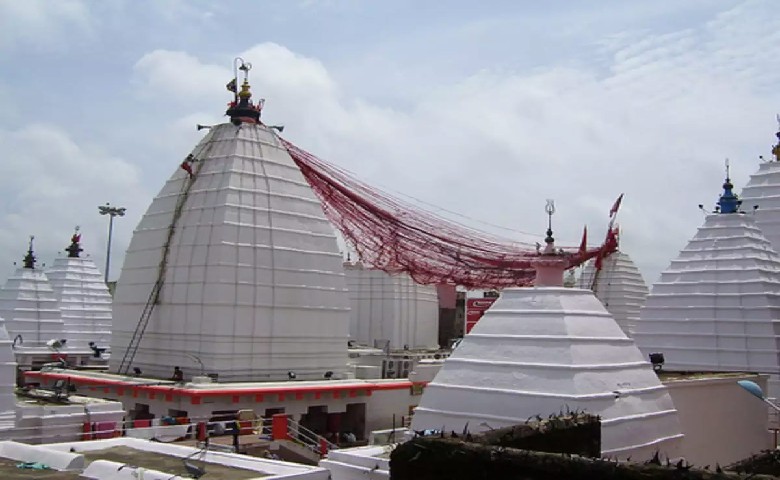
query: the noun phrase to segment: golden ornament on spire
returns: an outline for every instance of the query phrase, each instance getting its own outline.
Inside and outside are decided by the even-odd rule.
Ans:
[[[251,97],[250,86],[247,79],[243,79],[245,80],[241,86],[241,90],[238,94],[239,97],[243,98],[247,98]]]

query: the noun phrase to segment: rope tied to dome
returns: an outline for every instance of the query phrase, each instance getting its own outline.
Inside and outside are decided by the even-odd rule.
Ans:
[[[500,289],[515,286],[528,286],[533,284],[535,273],[532,260],[541,255],[533,245],[505,240],[456,223],[415,207],[370,186],[337,167],[279,137],[282,143],[321,202],[325,215],[355,251],[362,263],[391,274],[409,274],[418,284],[452,284],[470,288]],[[581,248],[575,252],[563,252],[567,269],[580,265],[590,259],[599,256],[603,257],[616,250],[616,244],[609,234],[603,245],[593,249]]]

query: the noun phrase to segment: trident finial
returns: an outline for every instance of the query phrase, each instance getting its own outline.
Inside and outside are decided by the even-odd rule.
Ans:
[[[553,233],[552,228],[552,216],[555,212],[555,207],[553,199],[547,199],[547,204],[546,202],[545,210],[548,216],[548,224],[547,237],[545,238],[545,242],[548,246],[554,243]]]
[[[23,268],[34,269],[35,267],[36,259],[33,252],[33,247],[34,235],[30,235],[29,240],[29,245],[27,255],[23,259]]]

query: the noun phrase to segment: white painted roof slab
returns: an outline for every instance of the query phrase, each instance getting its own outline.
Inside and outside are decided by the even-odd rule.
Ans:
[[[620,252],[616,252],[603,260],[601,272],[595,269],[595,260],[588,263],[584,269],[578,281],[578,287],[592,290],[596,296],[613,316],[615,320],[624,332],[629,336],[638,320],[640,308],[644,303],[649,290],[638,268],[627,254]]]
[[[778,340],[780,328],[780,259],[757,226],[752,214],[734,214],[710,214],[694,237],[654,284],[640,315],[634,338],[644,353],[662,352],[665,357],[666,370],[778,372]],[[770,382],[770,391],[776,394],[776,376]]]
[[[21,334],[24,346],[42,346],[49,340],[63,338],[63,322],[60,307],[48,278],[42,270],[21,267],[17,269],[8,279],[0,292],[0,315],[5,321],[5,325],[8,335],[13,338]]]
[[[656,450],[673,457],[679,454],[681,431],[677,414],[670,397],[649,363],[590,290],[558,287],[507,288],[445,362],[443,367],[427,387],[413,418],[413,430],[438,429],[462,431],[467,422],[471,432],[523,423],[536,414],[543,417],[571,409],[584,410],[603,417],[602,454],[618,457],[650,458]]]
[[[59,301],[64,328],[64,338],[68,339],[67,347],[76,347],[87,348],[90,341],[94,342],[101,347],[110,346],[112,314],[111,304],[112,299],[103,276],[91,259],[82,257],[61,257],[54,260],[52,265],[46,272],[51,284],[55,297]]]
[[[323,215],[321,204],[274,133],[265,126],[245,123],[239,128],[231,124],[215,125],[194,150],[196,175],[173,232],[160,302],[154,310],[132,366],[141,368],[145,375],[169,377],[174,365],[193,365],[187,354],[195,355],[204,363],[206,373],[218,373],[221,381],[269,380],[287,378],[287,371],[294,370],[299,378],[322,378],[324,371],[345,372],[349,323],[349,305],[341,258],[332,227]],[[175,171],[157,195],[134,232],[115,293],[111,368],[117,369],[157,279],[159,266],[177,202],[189,176],[177,164]]]

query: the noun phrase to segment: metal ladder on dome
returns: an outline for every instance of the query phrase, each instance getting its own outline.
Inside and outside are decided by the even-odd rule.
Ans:
[[[214,144],[212,139],[201,150],[197,156],[193,154],[193,160],[197,162],[196,171],[186,179],[179,194],[171,223],[168,228],[168,234],[163,247],[163,254],[158,267],[157,279],[148,298],[127,348],[118,369],[118,374],[127,374],[136,354],[155,307],[158,303],[165,277],[168,257],[170,250],[170,246],[175,230],[176,225],[182,213],[184,205],[188,197],[190,190],[203,166],[202,155]]]

